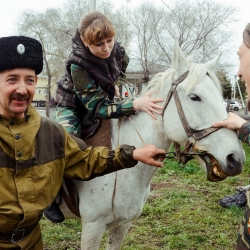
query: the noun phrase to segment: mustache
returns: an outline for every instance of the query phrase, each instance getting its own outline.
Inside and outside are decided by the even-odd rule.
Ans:
[[[22,95],[17,93],[13,93],[11,96],[12,99],[29,99],[30,98],[29,94]]]

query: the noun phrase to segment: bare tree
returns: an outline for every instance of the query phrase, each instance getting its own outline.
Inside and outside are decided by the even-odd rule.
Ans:
[[[43,47],[44,57],[44,61],[45,67],[43,72],[48,76],[48,80],[49,82],[53,74],[55,76],[58,71],[60,72],[62,62],[65,57],[66,51],[62,48],[68,46],[67,40],[65,35],[60,30],[60,26],[62,22],[60,12],[55,9],[48,9],[43,13],[35,12],[31,11],[23,12],[19,19],[18,28],[18,33],[21,34],[34,37],[40,41]],[[52,63],[53,61],[57,61],[57,63]],[[57,45],[60,44],[60,46]]]
[[[181,48],[188,55],[194,52],[199,52],[196,56],[197,61],[201,62],[210,59],[224,50],[230,39],[232,37],[232,33],[229,27],[231,23],[235,21],[234,16],[236,9],[229,5],[221,4],[217,2],[205,0],[196,2],[194,2],[183,0],[175,1],[175,5],[171,8],[167,5],[164,6],[169,8],[168,15],[165,15],[161,23],[155,33],[155,37],[158,44],[161,48],[166,57],[166,63],[170,64],[172,45],[175,39],[177,39]]]
[[[219,53],[219,51],[226,50],[226,46],[232,33],[229,29],[230,23],[234,21],[233,16],[236,12],[235,8],[206,0],[194,2],[183,0],[175,1],[173,6],[169,8],[163,4],[164,8],[155,5],[154,2],[148,1],[144,2],[139,6],[130,12],[126,6],[120,6],[117,9],[110,1],[104,0],[99,0],[97,9],[109,17],[116,29],[116,40],[123,43],[127,51],[131,55],[139,60],[143,69],[145,82],[147,82],[150,74],[156,73],[157,64],[168,66],[171,61],[172,47],[175,39],[178,39],[180,45],[183,51],[188,55],[198,50],[196,59],[200,62],[206,60]],[[50,8],[43,12],[37,12],[27,11],[23,12],[19,18],[18,25],[18,30],[19,34],[27,35],[38,39],[42,44],[44,52],[44,72],[48,77],[48,84],[50,87],[51,77],[59,78],[65,72],[65,60],[68,56],[71,50],[71,40],[76,31],[79,21],[89,10],[88,0],[67,0],[62,9]]]
[[[135,38],[135,42],[134,43],[136,48],[134,54],[134,56],[140,60],[144,73],[144,79],[146,83],[149,79],[149,75],[151,70],[149,65],[152,65],[159,61],[159,46],[155,46],[157,45],[155,38],[155,31],[160,23],[163,17],[165,12],[158,9],[151,1],[146,1],[140,5],[140,6],[133,10],[133,18],[131,21],[133,26]]]
[[[47,75],[48,79],[48,87],[47,91],[48,95],[47,106],[47,114],[49,117],[49,109],[48,109],[51,98],[51,91],[50,93],[51,85],[51,80],[53,76],[57,75],[58,70],[60,72],[62,61],[65,56],[65,51],[56,46],[65,42],[65,36],[62,36],[58,27],[61,22],[61,17],[60,12],[53,8],[48,9],[43,13],[28,11],[23,12],[19,19],[18,28],[18,33],[24,35],[30,36],[36,38],[41,42],[43,50],[44,58],[44,67],[43,72]],[[58,63],[53,63],[56,61]]]
[[[64,5],[63,8],[62,13],[64,24],[62,27],[64,29],[60,31],[63,32],[67,33],[71,38],[75,33],[81,18],[89,12],[89,5],[88,0],[67,0]]]
[[[49,80],[52,77],[60,77],[65,70],[65,60],[68,56],[71,50],[71,40],[77,29],[80,19],[89,12],[88,0],[68,0],[61,9],[50,8],[43,12],[26,11],[21,14],[18,23],[18,33],[21,34],[31,36],[38,39],[43,44],[45,65],[44,72],[48,77]],[[128,38],[127,24],[127,20],[124,16],[124,9],[115,9],[111,2],[102,0],[99,4],[100,11],[101,11],[111,19],[115,26],[117,35],[116,40],[123,42],[124,38]]]
[[[100,11],[108,17],[111,21],[114,26],[116,32],[116,36],[115,39],[119,42],[123,44],[128,54],[132,51],[130,46],[132,38],[132,28],[130,24],[130,13],[125,5],[119,6],[119,8],[115,7],[115,5],[109,1],[105,0],[100,0],[102,1],[98,1],[97,10]]]

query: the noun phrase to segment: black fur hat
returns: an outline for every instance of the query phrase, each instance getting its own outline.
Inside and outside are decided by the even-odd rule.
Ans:
[[[8,37],[0,37],[0,72],[6,70],[18,68],[29,68],[34,69],[37,75],[41,73],[43,68],[43,53],[41,44],[38,40],[31,38],[23,36],[12,36]]]

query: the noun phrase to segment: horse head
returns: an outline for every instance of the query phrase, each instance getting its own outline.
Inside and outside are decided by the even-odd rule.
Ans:
[[[228,176],[234,176],[240,174],[245,160],[245,155],[240,141],[238,140],[236,132],[225,128],[217,129],[210,127],[213,122],[226,119],[228,115],[224,106],[220,83],[215,74],[215,70],[221,55],[205,64],[200,64],[190,61],[185,57],[178,44],[175,43],[172,61],[170,69],[163,73],[156,75],[149,84],[148,88],[154,87],[156,95],[162,97],[165,101],[163,117],[164,130],[167,140],[171,140],[177,144],[185,148],[182,152],[178,147],[176,153],[179,160],[185,163],[191,156],[197,160],[207,173],[207,179],[210,181],[219,181],[224,179]],[[160,83],[157,87],[154,82]]]

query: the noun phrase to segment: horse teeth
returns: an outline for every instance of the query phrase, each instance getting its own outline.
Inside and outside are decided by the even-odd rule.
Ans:
[[[221,173],[219,172],[217,167],[215,165],[213,168],[213,173],[217,176],[222,177]]]

